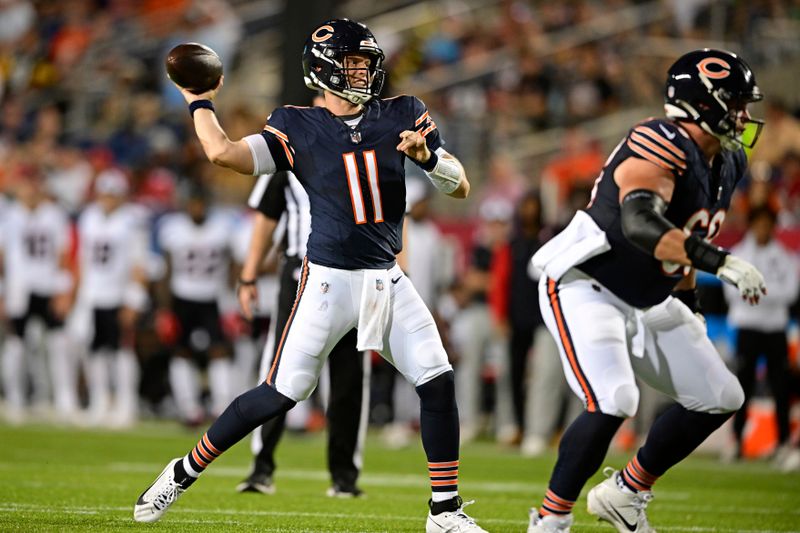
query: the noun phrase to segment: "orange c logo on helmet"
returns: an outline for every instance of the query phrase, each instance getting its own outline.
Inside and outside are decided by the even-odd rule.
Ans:
[[[314,42],[319,43],[323,42],[327,40],[333,36],[334,30],[332,26],[328,25],[323,25],[313,32],[311,37]],[[322,32],[328,32],[326,33],[320,33]]]
[[[722,59],[714,57],[708,57],[699,62],[697,65],[699,71],[710,79],[722,79],[729,76],[731,67],[729,63]],[[717,67],[714,71],[708,68],[713,65]]]

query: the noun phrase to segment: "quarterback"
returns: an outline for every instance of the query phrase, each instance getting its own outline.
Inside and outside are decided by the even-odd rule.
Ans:
[[[439,190],[458,199],[468,196],[469,183],[459,162],[442,147],[442,139],[423,102],[412,96],[378,99],[385,75],[381,65],[385,55],[365,25],[344,19],[326,21],[308,36],[302,57],[306,85],[324,91],[325,107],[280,107],[273,112],[261,132],[237,141],[230,140],[218,123],[212,102],[221,85],[199,96],[183,90],[194,118],[195,130],[210,161],[246,174],[259,175],[291,170],[309,194],[312,225],[293,310],[289,316],[265,382],[235,399],[187,455],[173,460],[137,501],[133,515],[137,521],[156,522],[214,459],[262,423],[285,412],[313,392],[327,355],[343,336],[356,326],[358,350],[377,350],[415,386],[421,402],[421,435],[427,458],[432,492],[426,526],[427,532],[484,532],[464,511],[458,488],[459,428],[452,369],[430,312],[394,259],[400,250],[405,202],[405,158],[420,166]]]

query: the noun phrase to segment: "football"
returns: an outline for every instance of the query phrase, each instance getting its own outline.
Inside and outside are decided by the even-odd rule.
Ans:
[[[169,52],[166,58],[166,68],[169,78],[179,86],[190,91],[195,94],[200,94],[214,88],[218,84],[223,72],[222,60],[210,47],[197,43],[185,43],[176,46]]]

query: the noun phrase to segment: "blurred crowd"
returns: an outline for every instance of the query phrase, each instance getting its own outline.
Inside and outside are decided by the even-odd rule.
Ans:
[[[6,418],[19,423],[36,414],[65,423],[127,426],[147,417],[177,418],[192,426],[215,414],[235,394],[255,382],[258,355],[274,297],[274,278],[265,277],[261,325],[247,324],[237,313],[233,286],[250,232],[250,214],[243,203],[253,180],[210,166],[196,141],[182,100],[163,74],[162,59],[174,43],[196,41],[212,46],[235,73],[243,24],[236,10],[223,0],[68,0],[62,1],[0,0],[0,251],[3,256],[0,343],[2,384]],[[736,39],[759,65],[765,61],[756,42],[761,22],[774,19],[800,20],[798,1],[727,2],[722,31],[711,23],[717,2],[662,3],[649,23],[618,29],[596,22],[613,10],[635,9],[639,2],[616,0],[612,2],[498,2],[489,13],[446,9],[438,21],[412,30],[385,44],[391,91],[419,84],[449,148],[465,160],[477,185],[468,213],[445,217],[421,180],[408,186],[409,274],[435,315],[456,368],[464,440],[488,434],[531,455],[542,453],[581,407],[564,382],[557,350],[538,313],[536,285],[527,270],[529,256],[584,206],[609,148],[584,123],[635,106],[658,103],[670,53],[636,55],[640,41],[655,46],[661,38]],[[790,103],[768,98],[764,111],[767,127],[751,158],[751,171],[735,197],[722,241],[731,246],[763,219],[751,215],[765,210],[772,224],[766,242],[785,242],[785,249],[800,250],[800,111]],[[190,370],[174,361],[180,339],[166,285],[175,271],[167,267],[170,242],[162,228],[178,213],[192,221],[199,200],[205,213],[229,229],[214,262],[220,273],[213,293],[220,303],[222,344],[194,338],[195,364]],[[91,289],[81,267],[91,233],[83,222],[99,210],[108,217],[122,208],[132,229],[124,290],[112,307],[125,314],[118,341],[105,346],[88,327]],[[372,416],[391,445],[413,442],[418,410],[415,395],[386,363],[374,357]],[[515,139],[559,127],[562,140],[534,173],[506,148]],[[218,111],[231,137],[252,133],[263,121],[246,103],[234,100]],[[630,445],[662,405],[663,399],[644,397],[640,417],[627,433]],[[20,242],[8,230],[46,211],[38,236]],[[48,272],[11,264],[15,252],[52,260]],[[718,314],[728,312],[719,286],[711,286],[705,294]],[[788,355],[779,400],[788,406],[793,368]],[[25,280],[29,287],[22,306],[10,301],[11,288]],[[589,27],[595,38],[572,42],[575,27]],[[92,363],[95,351],[114,351],[104,368]],[[740,433],[733,457],[745,455]],[[785,445],[791,437],[785,427],[776,439]],[[783,334],[798,315],[788,310]],[[300,418],[296,427],[314,426],[313,418]],[[796,289],[785,303],[787,309],[796,302]]]

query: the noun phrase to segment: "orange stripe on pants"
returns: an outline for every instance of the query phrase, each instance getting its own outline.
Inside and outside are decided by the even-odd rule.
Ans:
[[[548,278],[548,294],[553,311],[559,333],[559,336],[569,363],[577,379],[586,399],[587,411],[592,412],[597,411],[596,401],[587,380],[578,363],[574,347],[567,329],[566,322],[560,303],[557,292],[557,283],[553,280]]]

